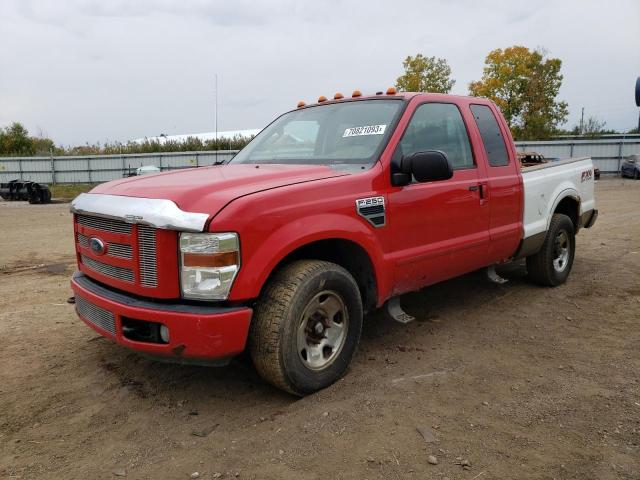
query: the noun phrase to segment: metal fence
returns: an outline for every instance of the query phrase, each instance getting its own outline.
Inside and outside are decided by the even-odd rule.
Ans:
[[[157,153],[147,154],[105,155],[45,157],[0,157],[0,184],[15,179],[27,180],[50,184],[59,183],[99,183],[121,178],[138,167],[153,165],[164,171],[177,169],[212,165],[217,162],[229,161],[237,152],[236,150],[218,151]]]
[[[217,162],[225,162],[231,159],[238,151],[223,151],[183,152],[143,154],[78,156],[44,157],[0,157],[0,183],[15,179],[28,180],[44,183],[98,183],[121,178],[129,171],[142,166],[154,165],[163,171],[177,169],[212,165]],[[640,138],[625,139],[560,140],[550,141],[532,141],[516,142],[517,151],[534,151],[552,159],[580,156],[588,156],[592,158],[595,166],[603,173],[617,173],[625,157],[634,154],[640,154]]]
[[[640,153],[640,139],[636,136],[636,138],[575,140],[531,141],[524,141],[516,142],[517,151],[534,151],[543,155],[547,158],[553,159],[573,157],[582,157],[587,156],[592,158],[595,167],[600,169],[601,173],[614,173],[619,172],[621,164],[627,156]]]

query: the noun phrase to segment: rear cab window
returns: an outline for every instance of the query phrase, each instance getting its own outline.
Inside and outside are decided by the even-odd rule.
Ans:
[[[471,104],[470,108],[482,139],[488,162],[491,167],[496,167],[507,166],[509,163],[509,157],[505,142],[497,120],[491,108],[487,105]]]

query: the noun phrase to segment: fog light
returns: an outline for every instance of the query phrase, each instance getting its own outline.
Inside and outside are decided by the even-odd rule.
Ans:
[[[163,342],[168,343],[169,343],[170,338],[169,333],[169,329],[165,325],[161,325],[159,330],[160,336]]]

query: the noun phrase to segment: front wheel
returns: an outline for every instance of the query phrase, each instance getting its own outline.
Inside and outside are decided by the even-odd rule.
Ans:
[[[568,216],[561,214],[553,214],[544,242],[540,251],[526,259],[528,277],[536,283],[546,286],[556,286],[565,282],[571,271],[575,253],[575,235],[573,223]]]
[[[256,369],[263,378],[275,386],[296,395],[305,395],[329,386],[343,376],[357,347],[361,333],[363,312],[361,298],[357,284],[347,270],[333,263],[315,260],[302,260],[291,263],[276,273],[266,286],[257,303],[250,329],[249,348]]]

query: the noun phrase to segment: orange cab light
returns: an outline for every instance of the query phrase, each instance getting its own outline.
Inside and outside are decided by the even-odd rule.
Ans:
[[[320,96],[318,99],[318,103],[321,103],[326,101],[328,99],[324,96]]]
[[[305,106],[306,105],[304,101],[299,101],[297,105],[297,108],[301,108]]]
[[[338,93],[335,94],[333,98],[335,99],[333,100],[338,100],[344,98],[343,94],[338,92]]]
[[[183,253],[182,262],[183,266],[188,267],[219,267],[230,266],[239,264],[238,253],[236,252],[222,252],[224,253],[205,254]]]
[[[358,90],[354,90],[352,94],[352,97],[360,97],[362,95],[360,91]]]
[[[392,87],[389,87],[386,92],[387,95],[395,95],[397,92],[396,88]]]

